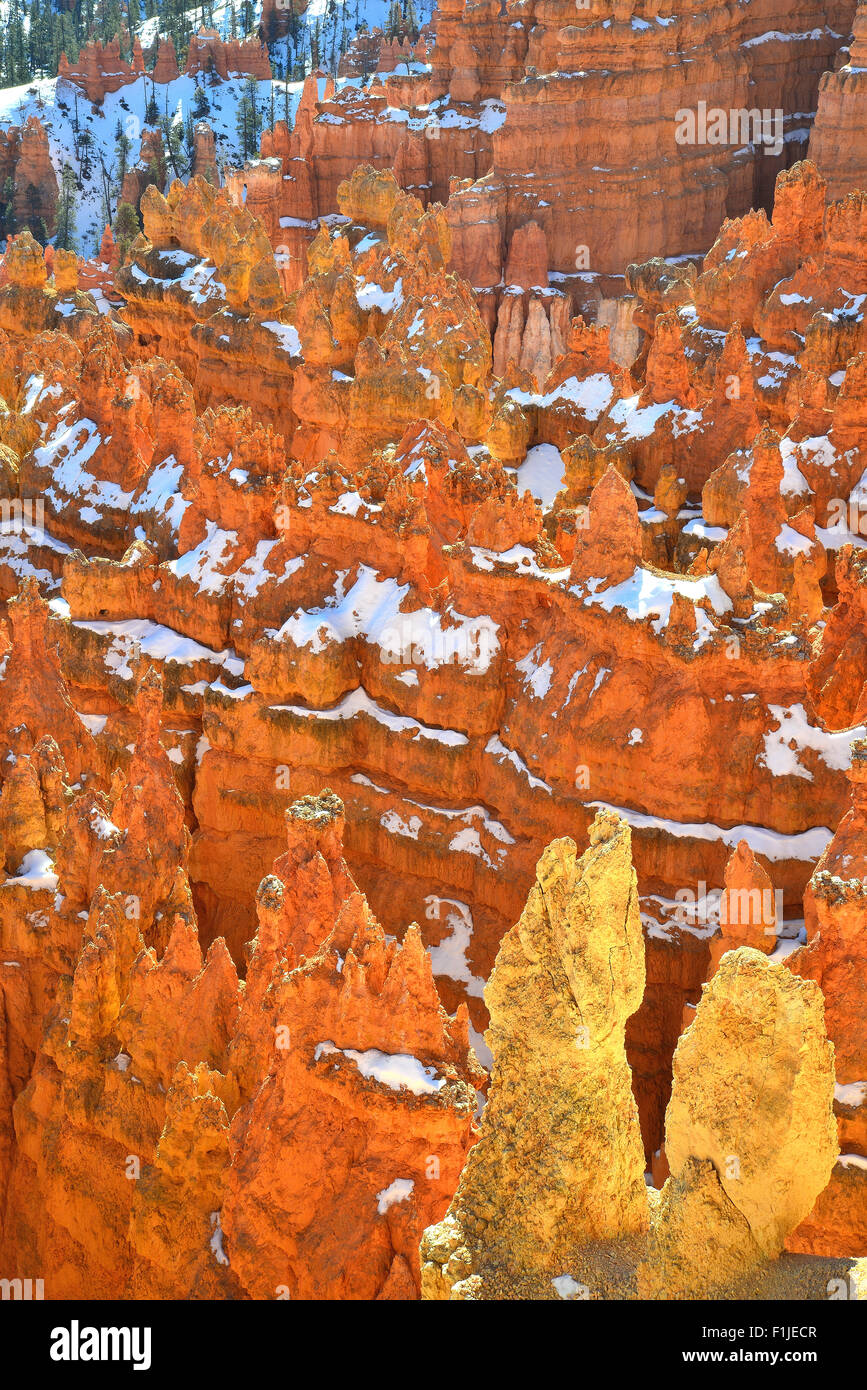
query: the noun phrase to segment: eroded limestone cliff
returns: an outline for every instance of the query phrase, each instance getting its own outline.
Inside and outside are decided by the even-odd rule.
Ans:
[[[128,170],[144,229],[122,257],[107,231],[97,264],[39,244],[28,229],[9,239],[0,274],[0,1190],[5,1262],[55,1270],[47,1296],[278,1297],[555,1296],[818,1296],[867,1252],[867,1071],[863,1019],[867,576],[865,568],[867,193],[839,182],[841,144],[857,126],[857,103],[830,98],[856,89],[861,13],[848,63],[822,78],[811,162],[798,162],[819,81],[852,21],[852,6],[799,4],[785,21],[767,4],[628,15],[600,3],[567,25],[562,7],[449,5],[411,56],[401,44],[356,45],[361,74],[377,46],[374,82],[308,78],[291,130],[277,121],[256,160],[213,184],[214,139],[196,132],[202,173],[165,190],[160,170]],[[762,149],[668,148],[668,103],[688,105],[711,83],[720,106],[753,99],[788,112],[780,169]],[[563,249],[578,233],[606,250],[586,279]],[[687,56],[662,99],[659,79],[674,44]],[[577,163],[565,135],[579,119],[587,137]],[[189,61],[223,61],[205,33]],[[94,51],[82,55],[78,83],[99,80]],[[164,43],[154,80],[178,69]],[[599,102],[622,102],[602,131]]]

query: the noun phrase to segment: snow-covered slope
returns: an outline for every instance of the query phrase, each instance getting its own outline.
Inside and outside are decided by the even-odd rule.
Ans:
[[[104,226],[113,216],[119,190],[117,137],[120,128],[131,142],[127,163],[134,164],[138,158],[147,105],[154,91],[161,116],[183,125],[194,111],[194,92],[199,81],[211,107],[205,118],[215,131],[218,165],[235,165],[243,162],[237,127],[237,111],[245,91],[245,79],[235,78],[209,86],[208,81],[182,76],[168,84],[154,87],[147,76],[111,95],[96,109],[74,85],[58,79],[39,79],[19,87],[0,89],[0,127],[23,124],[29,115],[37,115],[48,133],[51,158],[59,179],[63,165],[69,163],[80,180],[76,201],[77,252],[90,257],[98,248]],[[332,0],[337,20],[338,51],[344,31],[350,43],[362,21],[372,28],[386,24],[389,0]],[[293,121],[303,83],[275,81],[256,83],[258,105],[266,127],[270,123],[272,106],[276,120],[283,118],[287,108]],[[330,0],[313,0],[301,21],[299,48],[309,52],[309,37],[317,20],[331,33],[333,20],[326,18]],[[215,27],[228,36],[231,31],[231,4],[214,5]],[[272,68],[285,69],[287,58],[293,60],[285,39],[272,45]],[[89,174],[77,150],[83,130],[90,134]],[[430,19],[434,0],[415,0],[420,24]],[[152,43],[158,19],[146,20],[139,31],[145,44]]]
[[[146,77],[106,97],[101,107],[95,109],[71,83],[57,79],[44,79],[25,86],[0,91],[0,126],[23,123],[29,115],[37,115],[48,133],[50,153],[59,181],[63,163],[70,163],[77,175],[81,165],[75,154],[77,138],[75,128],[77,104],[79,132],[87,130],[91,136],[89,176],[83,174],[76,200],[77,252],[90,257],[98,247],[105,222],[112,219],[118,191],[118,158],[116,149],[118,121],[132,144],[128,158],[131,164],[138,159],[145,114],[152,88],[150,81]],[[244,79],[233,79],[206,89],[211,109],[206,118],[216,134],[218,162],[240,162],[239,141],[236,127],[237,109],[244,91]],[[155,90],[160,112],[183,122],[192,109],[196,80],[183,76]],[[283,115],[284,92],[282,83],[258,82],[256,91],[267,122],[273,86],[277,119]],[[290,102],[293,118],[301,83],[290,85]],[[111,187],[112,208],[106,209],[106,173]]]

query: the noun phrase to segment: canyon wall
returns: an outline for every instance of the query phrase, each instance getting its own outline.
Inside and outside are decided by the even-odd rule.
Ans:
[[[867,180],[867,75],[867,6],[860,2],[854,20],[853,42],[847,53],[841,55],[845,60],[823,75],[820,83],[817,114],[810,139],[809,154],[827,179],[829,200],[837,199],[852,191],[864,187]]]
[[[789,160],[804,143],[790,122],[771,208],[760,207],[762,151],[665,153],[659,72],[675,40],[692,56],[677,79],[713,67],[721,107],[755,88],[771,104],[795,55],[803,109],[847,19],[804,4],[773,40],[764,6],[625,17],[602,5],[564,27],[561,9],[444,8],[432,52],[365,90],[309,77],[291,132],[279,122],[254,160],[218,189],[204,177],[140,190],[143,226],[106,299],[93,272],[23,232],[8,244],[0,278],[0,821],[3,831],[0,1117],[5,1259],[27,1252],[57,1271],[50,1296],[281,1297],[532,1296],[705,1297],[719,1289],[825,1297],[806,1255],[850,1263],[867,1253],[867,1101],[857,962],[864,953],[862,768],[867,725],[865,508],[867,193],[833,197],[833,171]],[[609,233],[630,298],[593,323],[602,290],[558,268],[557,227]],[[598,181],[539,112],[556,105],[568,123],[625,90]],[[754,1095],[759,1073],[775,1078],[761,1128],[730,1114],[731,1077]],[[326,1153],[336,1176],[325,1209],[310,1198],[310,1154]],[[700,1262],[707,1212],[721,1253],[713,1287]],[[740,1153],[749,1182],[735,1201],[720,1154]],[[687,215],[707,255],[676,258]],[[606,1285],[589,1245],[619,1245]],[[688,213],[675,196],[679,177],[705,190]],[[626,167],[643,134],[647,189]]]

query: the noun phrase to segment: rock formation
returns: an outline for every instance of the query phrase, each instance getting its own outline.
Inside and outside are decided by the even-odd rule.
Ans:
[[[423,1297],[438,1299],[483,1299],[521,1296],[687,1298],[787,1287],[801,1297],[823,1297],[826,1292],[810,1264],[776,1265],[785,1240],[826,1184],[837,1152],[832,1110],[834,1049],[825,1036],[822,993],[748,947],[726,953],[674,1055],[674,1086],[666,1115],[666,1143],[672,1171],[660,1193],[645,1188],[637,1123],[623,1046],[624,1018],[637,1004],[643,981],[643,953],[627,825],[608,813],[600,813],[590,830],[590,847],[579,861],[573,841],[555,841],[542,856],[524,915],[504,938],[486,994],[492,1022],[487,1036],[494,1058],[489,1101],[450,1210],[441,1224],[426,1231],[421,1246]]]
[[[120,41],[117,37],[104,44],[97,40],[91,40],[82,46],[76,64],[69,64],[65,53],[61,53],[58,65],[58,77],[63,80],[79,87],[94,105],[101,105],[107,93],[115,92],[135,82],[145,70],[144,59],[140,41],[137,36],[133,41],[130,61],[121,58]]]
[[[825,997],[828,1032],[835,1045],[835,1105],[841,1151],[829,1182],[811,1213],[787,1241],[788,1249],[824,1254],[843,1249],[859,1253],[867,1240],[867,1088],[863,1083],[866,1064],[862,962],[867,948],[867,907],[865,903],[864,858],[867,842],[864,799],[865,757],[867,746],[862,738],[854,744],[851,770],[852,804],[816,866],[804,897],[807,942],[786,958],[786,964],[797,976],[817,982]]]
[[[448,0],[419,44],[357,42],[349,67],[377,56],[373,82],[309,75],[293,117],[263,133],[260,156],[217,183],[213,131],[194,132],[195,173],[163,193],[158,132],[146,129],[126,176],[144,228],[120,257],[108,232],[93,263],[39,242],[27,226],[8,239],[0,273],[0,1171],[4,1259],[31,1250],[55,1272],[48,1297],[416,1298],[422,1230],[433,1292],[631,1297],[824,1295],[807,1254],[843,1269],[866,1254],[862,954],[862,741],[867,735],[865,191],[834,184],[838,155],[799,163],[822,67],[834,63],[853,5],[658,7],[468,6]],[[722,111],[746,101],[784,109],[785,149],[676,142],[674,114],[710,96]],[[45,190],[35,127],[0,140],[4,176]],[[200,33],[189,70],[265,61],[258,41],[240,53]],[[730,1077],[750,1097],[769,1076],[769,1107],[732,1113]],[[168,41],[156,58],[157,83],[178,71]],[[706,1270],[697,1257],[709,1230],[718,1256]]]
[[[3,425],[24,496],[44,496],[49,535],[79,555],[9,537],[7,594],[28,562],[48,572],[68,621],[61,650],[87,713],[130,709],[138,663],[157,652],[174,716],[192,846],[189,872],[208,941],[223,933],[236,959],[252,929],[258,863],[278,853],[287,779],[303,793],[329,780],[347,804],[350,851],[377,913],[390,929],[416,916],[434,959],[446,963],[466,930],[468,960],[437,976],[452,1008],[465,997],[477,1035],[486,1024],[479,991],[545,842],[589,824],[597,801],[628,810],[648,925],[685,885],[719,887],[732,850],[743,840],[791,914],[846,799],[847,729],[861,693],[830,678],[835,662],[854,672],[860,571],[838,582],[820,559],[836,533],[801,516],[809,497],[788,463],[787,437],[760,424],[768,407],[741,329],[680,328],[665,309],[644,357],[626,374],[612,363],[604,330],[574,319],[561,356],[536,391],[530,369],[514,363],[497,377],[491,341],[470,289],[449,270],[449,220],[368,166],[340,190],[343,222],[317,233],[302,286],[288,296],[255,218],[202,180],[144,197],[145,232],[117,279],[135,351],[118,327],[71,345],[58,383],[31,389],[32,362],[15,356],[9,397],[30,404]],[[648,938],[649,991],[626,1032],[646,1150],[658,1150],[682,1014],[708,976],[711,923],[680,923],[669,905]],[[820,180],[803,167],[784,178],[778,223],[790,239],[825,202]],[[850,452],[859,438],[856,358],[838,392],[833,436]],[[723,430],[721,481],[705,484],[705,513],[691,471],[713,423]],[[692,282],[648,266],[633,273],[642,305],[693,291]],[[2,296],[27,296],[34,325],[50,293],[18,283],[46,268],[23,260]],[[74,477],[60,466],[76,440],[87,441],[88,465]],[[429,872],[434,856],[450,865],[447,887]],[[670,706],[645,697],[658,681],[672,693]],[[752,440],[750,485],[736,477]],[[634,652],[634,666],[615,659],[617,643]],[[536,472],[556,468],[542,493]]]
[[[261,30],[267,42],[285,35],[288,31],[292,12],[300,16],[304,14],[308,7],[308,0],[292,0],[292,11],[278,0],[263,0],[261,16]]]
[[[185,70],[186,75],[193,77],[200,73],[213,74],[224,80],[241,76],[250,76],[260,80],[270,80],[272,74],[267,46],[254,38],[223,40],[214,29],[203,28],[191,36]]]
[[[675,1053],[673,1089],[666,1116],[666,1152],[671,1172],[659,1196],[646,1262],[639,1271],[640,1296],[703,1298],[754,1273],[781,1254],[785,1238],[798,1224],[827,1184],[838,1148],[831,1106],[834,1080],[834,1051],[826,1036],[821,991],[793,977],[752,948],[742,947],[726,953]]]
[[[439,1003],[430,963],[416,926],[408,928],[402,944],[388,943],[341,861],[342,803],[327,793],[295,804],[287,814],[289,850],[259,888],[260,924],[239,1031],[245,1050],[252,1045],[244,1030],[257,1034],[265,1062],[265,1079],[239,1112],[230,1132],[232,1162],[222,1220],[234,1269],[252,1297],[272,1297],[286,1284],[293,1298],[416,1298],[417,1247],[430,1214],[444,1212],[471,1139],[476,1083],[483,1075],[468,1050],[466,1009],[449,1021]],[[315,1154],[315,1170],[330,1173],[327,1213],[305,1164]],[[308,914],[313,903],[322,913],[328,934],[315,946]],[[353,1258],[346,1260],[346,1224],[352,1224]]]
[[[343,60],[342,75],[358,79],[378,67],[382,84],[362,94],[350,86],[319,101],[311,88],[304,97],[291,142],[278,153],[299,162],[290,173],[301,175],[288,197],[312,198],[312,210],[283,214],[307,218],[330,210],[344,159],[399,169],[402,185],[444,201],[451,190],[453,225],[465,230],[456,249],[456,267],[474,286],[493,289],[513,252],[511,242],[533,223],[544,242],[544,261],[580,289],[578,272],[619,277],[630,260],[657,253],[694,254],[709,248],[724,217],[770,201],[776,172],[803,155],[823,72],[832,64],[852,26],[853,0],[827,7],[805,1],[784,17],[768,6],[719,8],[704,2],[664,15],[656,5],[625,13],[606,0],[576,6],[509,4],[501,9],[443,0],[427,68],[411,63],[408,46],[385,45],[375,34],[361,37]],[[569,132],[583,130],[579,159]]]
[[[503,940],[485,995],[492,1022],[485,1039],[495,1059],[479,1142],[473,1147],[444,1225],[427,1234],[421,1251],[425,1296],[507,1297],[535,1274],[552,1278],[568,1266],[576,1246],[640,1234],[647,1226],[647,1202],[640,1132],[624,1045],[625,1022],[639,1005],[644,985],[643,952],[635,875],[631,864],[629,828],[614,816],[600,813],[590,830],[590,847],[580,859],[573,840],[554,841],[541,857],[524,914]]]
[[[867,185],[867,163],[865,159],[865,142],[867,138],[867,5],[859,3],[855,14],[853,39],[844,63],[835,65],[834,70],[824,73],[819,84],[818,107],[809,146],[809,155],[827,180],[827,194],[830,202]]]
[[[163,84],[171,81],[179,76],[179,71],[176,52],[172,38],[160,35],[152,75],[153,82]]]
[[[197,121],[194,132],[194,145],[191,169],[193,176],[200,176],[216,186],[220,183],[217,164],[214,133],[207,121]]]
[[[54,1001],[42,1039],[18,1037],[22,1000],[10,995],[11,1055],[26,1041],[37,1054],[30,1083],[14,1085],[15,1156],[5,1169],[10,1201],[0,1249],[5,1260],[24,1248],[50,1270],[46,1297],[418,1297],[417,1248],[422,1229],[444,1212],[474,1133],[475,1090],[485,1077],[468,1046],[466,1009],[450,1020],[440,1005],[428,957],[413,926],[401,945],[386,939],[342,862],[342,804],[330,793],[296,803],[288,812],[289,849],[258,889],[260,929],[251,945],[246,994],[221,938],[202,956],[190,901],[154,907],[151,874],[184,846],[183,824],[162,813],[178,801],[169,762],[159,743],[159,688],[151,673],[139,687],[140,730],[132,762],[107,822],[108,801],[80,796],[66,806],[67,829],[57,855],[59,893],[49,910],[57,950],[35,930],[18,936],[33,985],[50,980]],[[82,934],[72,873],[82,864],[82,844],[72,859],[63,846],[88,825],[108,846]],[[133,803],[145,805],[160,842],[148,859],[123,857],[137,833]],[[332,1194],[324,1204],[303,1164],[326,1153],[333,1178]],[[314,899],[323,936],[296,965],[296,945]],[[346,1263],[346,1228],[352,1229],[356,1260]],[[0,893],[3,908],[14,905],[11,882]],[[60,1118],[56,1130],[44,1119],[50,1111]]]
[[[36,235],[50,235],[54,234],[58,187],[57,177],[50,157],[48,135],[38,117],[29,115],[23,127],[13,125],[0,131],[0,177],[4,188],[11,186],[11,225],[6,228],[7,233],[28,228]]]
[[[142,129],[138,158],[127,167],[119,196],[119,203],[125,203],[139,211],[142,197],[146,188],[154,186],[160,193],[165,185],[167,174],[166,155],[161,129]]]

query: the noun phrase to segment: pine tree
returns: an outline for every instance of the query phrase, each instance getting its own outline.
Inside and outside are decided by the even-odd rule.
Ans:
[[[195,125],[192,112],[188,111],[183,124],[183,134],[185,149],[185,155],[187,167],[191,172],[195,145]]]
[[[41,75],[44,71],[44,66],[49,55],[50,41],[49,37],[50,22],[38,0],[32,0],[28,15],[27,51],[28,67],[31,75]]]
[[[202,119],[206,117],[210,114],[210,104],[203,88],[197,84],[194,90],[193,101],[193,115],[196,120]]]
[[[97,35],[104,42],[111,40],[121,30],[121,12],[118,0],[108,0],[100,8],[100,12],[97,23]]]
[[[34,216],[29,219],[28,224],[32,233],[35,238],[43,248],[48,244],[48,234],[45,219],[41,216]]]
[[[250,122],[251,118],[248,100],[242,96],[236,110],[236,129],[239,141],[242,161],[247,159],[250,149]]]
[[[77,63],[80,53],[80,47],[74,26],[74,21],[68,12],[64,12],[61,18],[62,25],[60,51],[65,52],[70,63]]]
[[[175,177],[179,178],[187,172],[186,163],[182,146],[183,126],[173,118],[164,117],[159,124],[163,134],[163,142]]]
[[[118,120],[115,133],[115,151],[117,166],[117,178],[119,186],[122,186],[128,165],[131,142],[125,132],[120,120]]]
[[[135,209],[130,203],[120,201],[112,228],[121,263],[125,262],[130,247],[138,235],[140,230],[139,217]]]
[[[261,126],[261,113],[258,107],[258,92],[255,78],[246,78],[243,86],[242,95],[237,108],[236,127],[242,148],[242,155],[245,159],[256,153],[258,137]]]
[[[14,182],[11,175],[5,179],[0,197],[0,236],[7,237],[14,232],[14,213],[13,209],[14,193]]]
[[[300,19],[295,9],[294,0],[288,0],[288,31],[293,47],[293,54],[298,49],[299,45]]]
[[[56,212],[56,228],[55,243],[56,247],[71,251],[76,249],[75,222],[77,183],[73,169],[68,163],[64,163],[61,175],[61,183]]]
[[[86,127],[78,136],[79,173],[82,180],[89,179],[92,167],[91,162],[91,152],[94,142],[93,134]]]
[[[21,85],[30,80],[32,73],[22,14],[18,6],[17,0],[13,0],[14,6],[7,25],[7,85]]]

